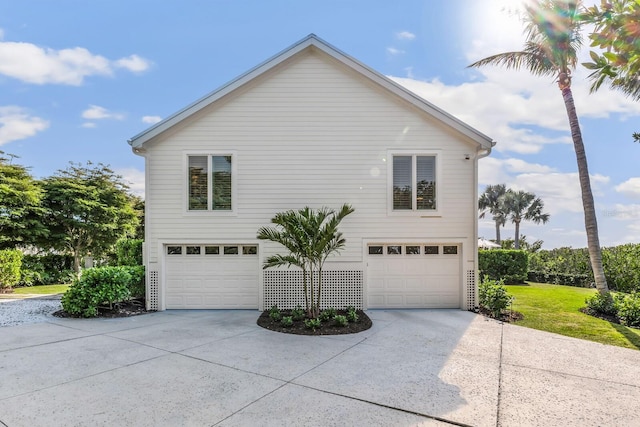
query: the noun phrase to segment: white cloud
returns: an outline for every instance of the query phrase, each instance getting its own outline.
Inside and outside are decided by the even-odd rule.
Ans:
[[[82,124],[81,127],[86,128],[95,128],[97,126],[96,123],[92,122],[86,122]]]
[[[514,158],[500,159],[493,157],[489,157],[479,160],[479,184],[485,185],[510,182],[515,179],[514,174],[533,173],[546,174],[556,171],[551,167],[535,163],[529,163],[523,160]]]
[[[397,33],[396,34],[396,38],[400,40],[411,40],[415,39],[416,35],[415,34],[408,31],[402,31]]]
[[[626,196],[634,198],[640,198],[640,177],[632,177],[626,181],[616,186],[615,189],[617,192],[621,193]]]
[[[143,116],[142,118],[142,122],[148,124],[154,124],[159,122],[163,119],[159,116]]]
[[[500,159],[490,157],[479,160],[479,182],[481,186],[500,183],[506,183],[508,187],[518,190],[522,190],[534,193],[545,202],[545,210],[554,215],[563,212],[571,212],[576,213],[583,212],[583,208],[578,174],[574,172],[570,173],[561,173],[548,166],[535,163],[529,163],[517,158]],[[604,196],[606,184],[609,184],[610,178],[599,174],[590,175],[592,190],[595,196]]]
[[[124,68],[132,72],[139,73],[145,71],[151,66],[149,61],[134,54],[128,57],[119,59],[114,62],[116,66],[120,68]]]
[[[144,197],[145,187],[145,172],[135,168],[124,168],[122,169],[116,169],[115,173],[122,176],[124,182],[129,186],[129,190],[131,193],[140,197]]]
[[[392,55],[397,55],[404,54],[405,52],[405,51],[391,47],[387,47],[386,52]]]
[[[615,204],[612,208],[606,209],[603,212],[605,218],[611,218],[621,220],[640,220],[640,204]]]
[[[27,83],[40,84],[60,84],[77,86],[82,85],[85,78],[93,75],[106,76],[112,76],[115,68],[124,68],[130,71],[139,72],[149,67],[148,61],[135,55],[112,61],[100,55],[93,54],[85,48],[77,47],[58,50],[23,42],[8,42],[0,41],[0,73]]]
[[[111,119],[118,120],[124,120],[124,115],[119,113],[115,113],[110,111],[103,107],[95,105],[91,105],[88,109],[82,112],[82,118],[93,120]]]
[[[14,141],[24,139],[33,136],[39,132],[43,131],[49,127],[49,122],[39,117],[30,115],[25,109],[15,106],[5,106],[0,108],[0,145]]]

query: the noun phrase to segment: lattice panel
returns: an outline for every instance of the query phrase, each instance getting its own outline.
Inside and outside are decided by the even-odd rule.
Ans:
[[[327,308],[332,307],[338,309],[350,306],[360,309],[363,307],[363,272],[355,270],[347,271],[323,271],[321,308]],[[298,305],[305,307],[305,302],[303,292],[303,275],[301,271],[277,270],[266,270],[264,274],[264,308],[267,309],[275,305],[282,309],[292,309]]]
[[[467,310],[473,310],[477,305],[477,292],[476,279],[477,275],[475,270],[467,270]]]
[[[149,282],[147,300],[147,310],[158,310],[159,279],[159,275],[158,271],[149,271],[148,276]]]

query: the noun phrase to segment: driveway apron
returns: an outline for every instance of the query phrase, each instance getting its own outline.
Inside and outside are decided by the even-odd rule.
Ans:
[[[48,316],[44,322],[0,328],[0,426],[332,426],[448,426],[556,426],[640,425],[640,351],[608,346],[500,323],[469,312],[454,310],[368,310],[374,324],[370,330],[351,335],[309,337],[277,333],[255,325],[259,312],[236,310],[172,311],[119,319],[64,319]]]

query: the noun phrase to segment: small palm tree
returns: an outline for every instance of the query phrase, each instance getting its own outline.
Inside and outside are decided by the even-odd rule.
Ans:
[[[499,65],[514,69],[526,68],[534,75],[555,77],[562,95],[567,113],[576,156],[581,190],[589,255],[597,289],[602,293],[607,292],[608,288],[603,268],[594,201],[591,187],[586,154],[571,89],[571,73],[577,65],[577,52],[581,45],[579,10],[582,2],[578,0],[530,0],[525,6],[525,12],[523,19],[525,26],[526,42],[523,50],[498,54],[480,60],[470,65],[471,68],[489,65]]]
[[[498,184],[496,185],[488,185],[485,190],[481,195],[479,199],[479,207],[480,213],[479,218],[484,218],[487,214],[491,214],[496,228],[496,243],[501,244],[500,227],[505,225],[506,221],[506,212],[504,211],[503,198],[507,190],[505,184]]]
[[[504,196],[504,207],[507,213],[508,217],[515,226],[514,249],[520,249],[520,225],[522,221],[531,221],[535,223],[547,223],[549,219],[550,215],[542,212],[544,205],[543,201],[534,194],[523,191],[518,191],[508,190]]]
[[[346,204],[337,212],[327,208],[323,208],[316,210],[306,207],[297,211],[291,210],[277,214],[271,221],[278,228],[263,227],[259,229],[257,237],[262,240],[268,240],[279,243],[290,252],[286,255],[271,255],[263,262],[263,269],[281,266],[295,266],[303,269],[303,289],[308,317],[317,317],[320,311],[322,291],[322,270],[325,262],[330,255],[337,252],[343,248],[346,242],[338,230],[338,226],[344,218],[355,210]]]

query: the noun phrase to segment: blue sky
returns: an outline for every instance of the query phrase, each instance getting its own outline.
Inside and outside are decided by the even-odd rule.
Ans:
[[[522,47],[521,25],[511,10],[519,3],[513,0],[384,1],[222,0],[105,1],[38,0],[24,1],[0,0],[0,150],[20,156],[18,163],[31,167],[32,174],[40,179],[68,166],[68,162],[105,162],[130,182],[132,190],[140,194],[144,189],[143,159],[133,155],[126,141],[160,119],[165,118],[308,35],[313,33],[379,72],[399,82],[431,102],[494,138],[498,143],[491,156],[480,163],[480,191],[488,184],[504,183],[513,188],[534,192],[543,199],[552,219],[547,225],[523,224],[522,231],[529,240],[542,239],[546,248],[586,245],[576,163],[561,95],[552,79],[494,68],[470,70],[465,65],[492,54]],[[603,247],[640,240],[640,144],[633,144],[631,134],[640,130],[640,104],[605,88],[595,95],[588,95],[587,71],[579,69],[573,77],[573,91],[587,152]],[[493,223],[481,219],[478,234],[487,238],[494,238]],[[513,227],[508,224],[502,236],[513,236]]]

